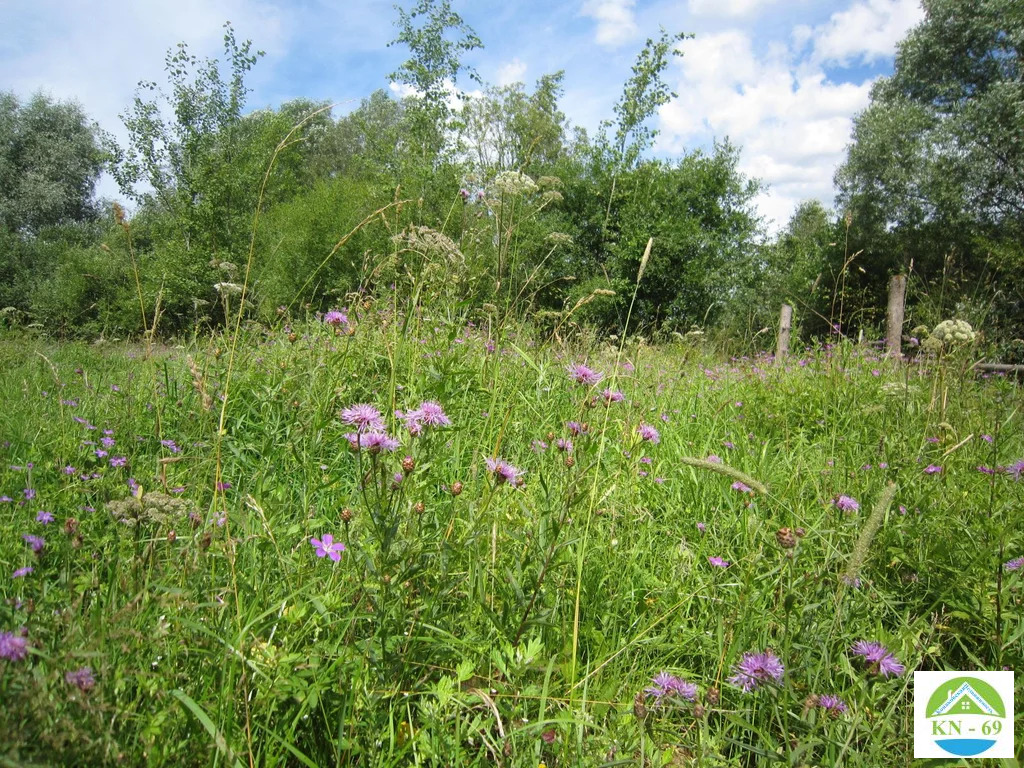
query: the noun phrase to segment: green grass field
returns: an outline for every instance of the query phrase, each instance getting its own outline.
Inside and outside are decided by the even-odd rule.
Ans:
[[[347,327],[315,320],[172,347],[59,345],[16,335],[0,338],[0,695],[0,765],[725,766],[889,766],[912,762],[912,670],[1022,668],[1023,396],[1014,381],[966,372],[966,357],[899,364],[845,341],[774,365],[769,358],[725,360],[681,344],[669,347],[541,344],[531,333],[491,330],[486,314],[473,325],[373,309]]]

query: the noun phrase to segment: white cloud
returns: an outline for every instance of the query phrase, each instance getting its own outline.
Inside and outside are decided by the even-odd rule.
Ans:
[[[729,30],[685,43],[674,90],[681,95],[660,110],[659,151],[674,153],[710,143],[711,138],[728,139],[741,147],[740,170],[771,185],[756,201],[759,211],[777,227],[783,225],[799,202],[814,197],[829,206],[834,196],[832,180],[835,168],[844,158],[854,115],[867,105],[871,83],[836,83],[829,80],[819,65],[800,61],[792,50],[780,45],[770,46],[764,54],[755,53],[751,37],[741,30]]]
[[[528,66],[517,57],[504,64],[499,69],[497,75],[497,85],[502,86],[511,85],[518,82],[522,82]]]
[[[635,5],[635,0],[586,0],[581,9],[582,15],[595,19],[597,23],[595,39],[599,45],[610,47],[616,47],[632,40],[638,35],[638,29],[633,9]]]
[[[484,95],[482,89],[475,89],[468,91],[459,91],[451,80],[445,80],[442,85],[447,94],[446,101],[449,108],[454,111],[458,112],[462,110],[466,98],[479,98]],[[409,97],[419,98],[424,94],[412,85],[391,81],[388,88],[397,98],[402,99]]]
[[[763,7],[777,2],[777,0],[689,0],[688,7],[691,13],[698,16],[717,16],[734,17],[747,16]]]
[[[871,62],[880,58],[892,56],[898,42],[904,38],[909,30],[923,19],[923,11],[918,0],[864,0],[855,3],[846,10],[834,13],[826,24],[817,27],[814,31],[814,55],[817,60],[845,65],[857,61]]]

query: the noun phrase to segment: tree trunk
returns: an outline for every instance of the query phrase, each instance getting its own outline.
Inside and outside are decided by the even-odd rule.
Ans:
[[[887,316],[887,326],[886,341],[887,353],[892,356],[902,357],[902,330],[904,319],[905,298],[907,282],[907,275],[895,275],[890,278],[889,286]]]

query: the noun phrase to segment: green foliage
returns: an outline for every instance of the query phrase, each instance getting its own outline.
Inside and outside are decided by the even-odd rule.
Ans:
[[[844,342],[787,367],[709,357],[693,347],[544,345],[521,327],[502,327],[494,314],[441,313],[379,301],[349,310],[350,333],[290,313],[275,327],[252,325],[234,339],[217,333],[175,346],[41,344],[18,334],[0,337],[0,496],[12,499],[0,521],[0,632],[26,633],[28,657],[0,660],[0,760],[13,764],[282,765],[604,765],[610,762],[744,766],[769,762],[866,768],[911,760],[909,677],[914,669],[1020,668],[1023,581],[1007,564],[1024,554],[1017,516],[1024,487],[1012,472],[979,473],[976,466],[1011,466],[1023,453],[1020,388],[1010,381],[965,375],[954,357],[904,367]],[[372,403],[403,446],[396,452],[351,452],[338,411],[358,402]],[[730,680],[741,655],[768,649],[786,665],[782,679],[747,694]],[[453,423],[410,436],[393,410],[409,411],[426,399],[440,402]],[[907,671],[882,679],[850,649],[858,639],[883,642]],[[696,702],[652,695],[652,678],[664,669],[696,686]],[[594,388],[572,384],[564,366],[586,359],[606,378]],[[484,461],[498,455],[525,471],[521,488],[498,481]],[[347,546],[337,563],[315,553],[328,534]],[[816,704],[823,693],[840,697],[849,710],[831,715]],[[861,510],[842,512],[833,501],[841,493],[858,499]],[[660,442],[642,441],[636,427],[654,422]],[[623,401],[604,404],[603,387],[623,391]],[[94,684],[66,677],[88,665]],[[751,495],[729,488],[736,479],[759,491]],[[22,533],[46,539],[37,554]],[[569,421],[587,422],[585,433],[569,434]],[[557,449],[557,438],[573,440],[571,454]]]
[[[104,160],[97,137],[97,127],[89,121],[79,105],[73,102],[55,102],[43,94],[37,94],[24,104],[12,93],[0,91],[0,233],[35,234],[45,227],[86,222],[96,217],[92,197]]]

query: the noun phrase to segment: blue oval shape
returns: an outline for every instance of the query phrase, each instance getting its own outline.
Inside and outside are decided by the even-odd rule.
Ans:
[[[937,739],[936,744],[951,754],[962,757],[967,757],[979,755],[996,743],[994,739]]]

